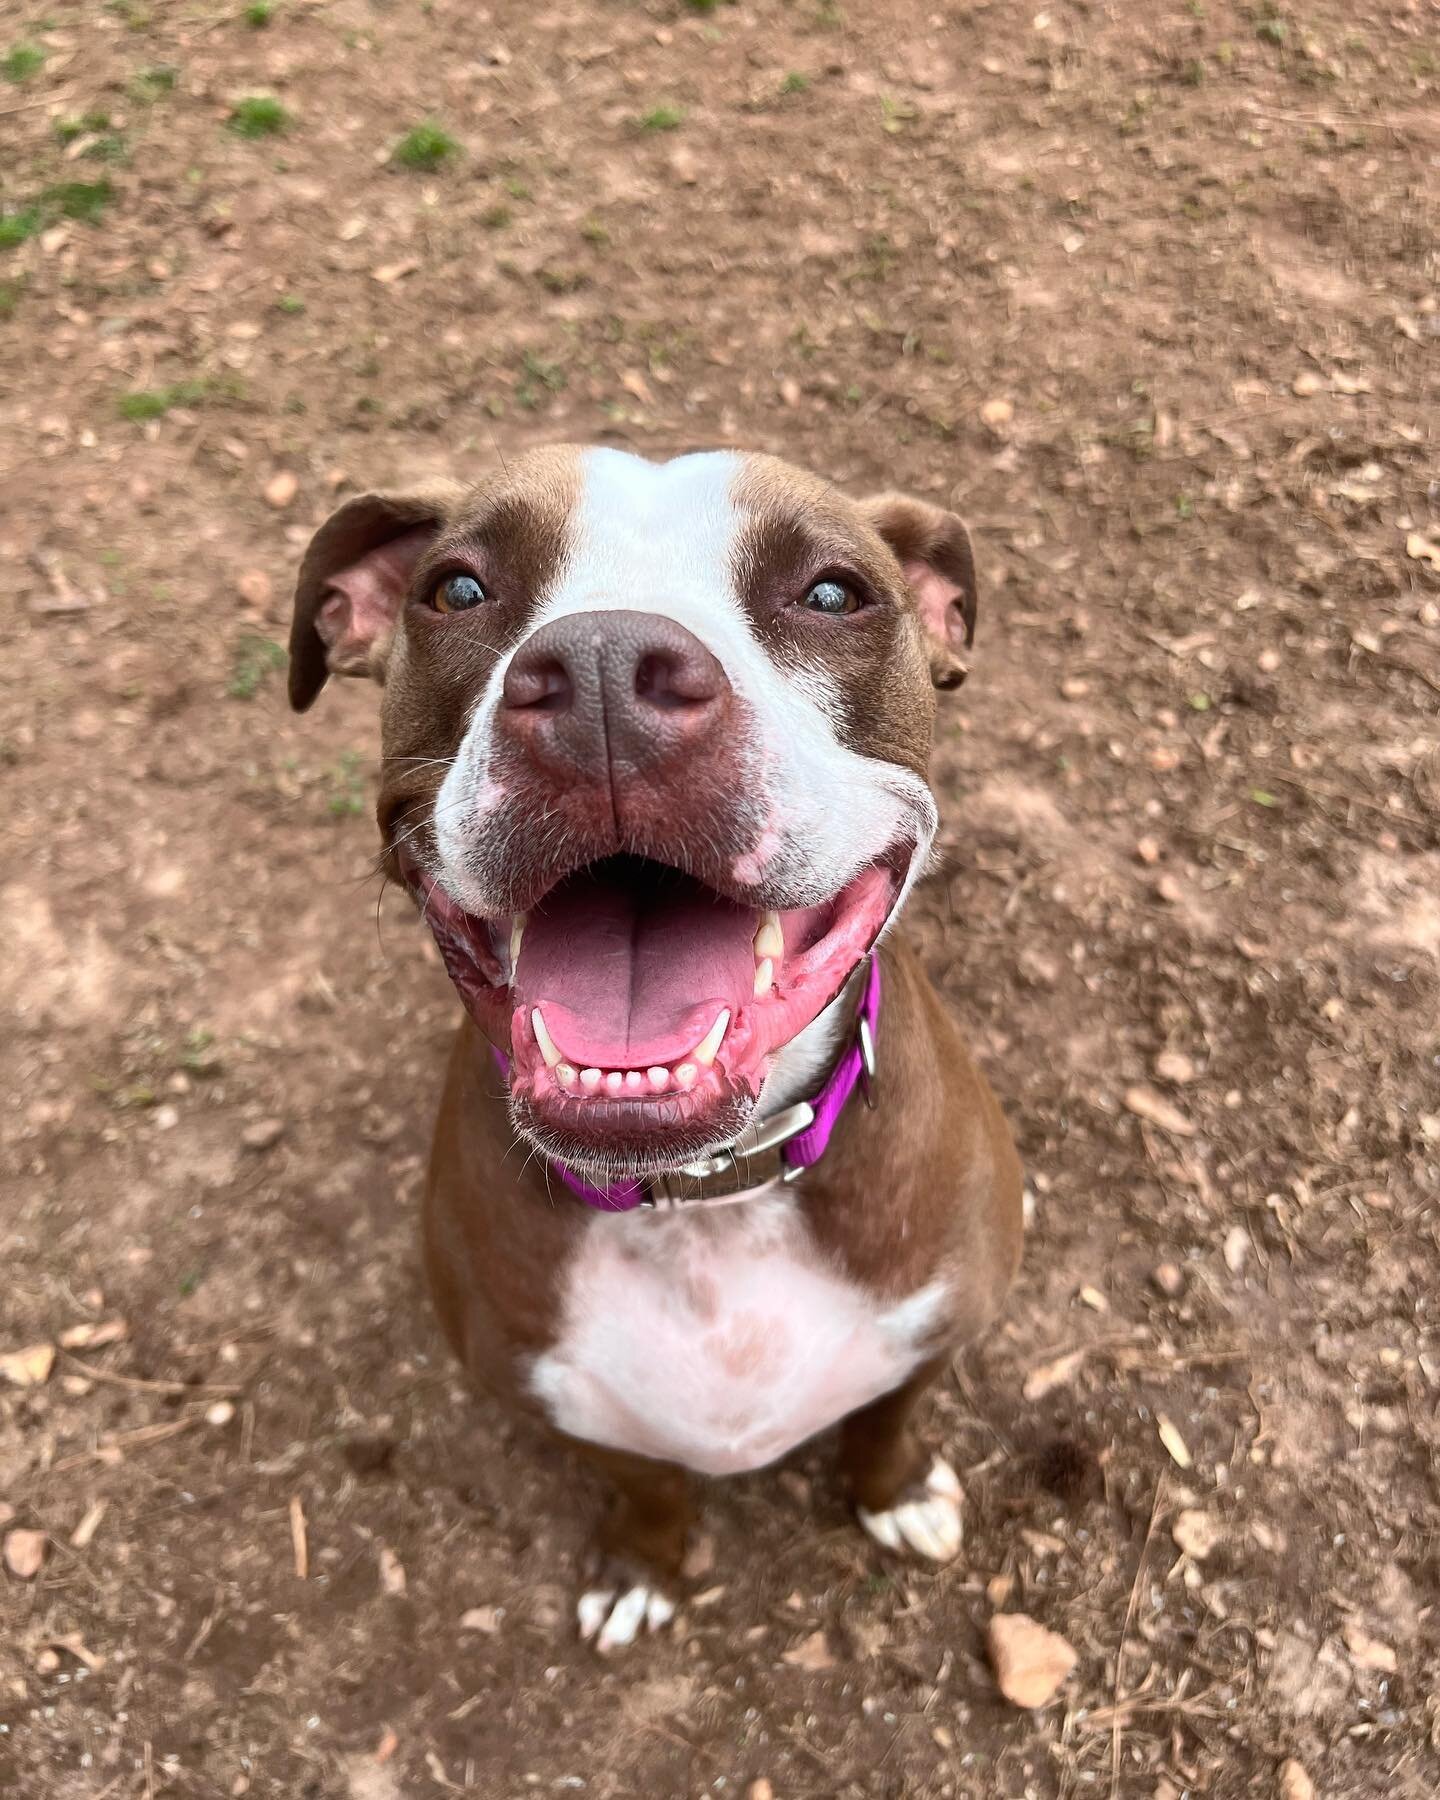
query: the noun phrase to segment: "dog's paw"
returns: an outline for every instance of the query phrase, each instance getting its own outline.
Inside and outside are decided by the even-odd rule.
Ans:
[[[577,1618],[581,1639],[592,1643],[599,1654],[606,1655],[630,1645],[642,1634],[660,1629],[674,1617],[676,1604],[655,1579],[635,1578],[635,1572],[612,1568],[602,1571],[599,1585],[582,1592],[577,1603]]]
[[[963,1496],[958,1478],[949,1464],[937,1456],[924,1481],[907,1492],[894,1507],[876,1513],[857,1507],[858,1518],[867,1533],[884,1547],[897,1553],[908,1550],[937,1563],[948,1563],[958,1554],[962,1539],[961,1505]]]

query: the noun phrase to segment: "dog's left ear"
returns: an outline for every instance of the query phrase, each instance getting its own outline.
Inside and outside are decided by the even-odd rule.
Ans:
[[[958,515],[909,496],[894,493],[875,496],[861,503],[868,522],[897,556],[915,599],[928,638],[932,681],[937,689],[953,689],[962,685],[968,671],[960,653],[973,642],[978,602],[974,558],[968,530]]]
[[[331,673],[383,678],[386,655],[397,617],[416,565],[466,490],[461,483],[438,480],[404,492],[368,493],[347,501],[319,528],[306,550],[297,581],[290,639],[289,698],[296,712],[310,708]]]

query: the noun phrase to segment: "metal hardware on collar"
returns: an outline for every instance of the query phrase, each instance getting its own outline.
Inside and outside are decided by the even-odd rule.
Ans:
[[[778,1150],[814,1123],[814,1107],[802,1101],[771,1117],[732,1146],[671,1171],[665,1171],[647,1179],[648,1196],[640,1202],[641,1210],[667,1210],[741,1196],[778,1178],[793,1179]],[[710,1183],[708,1193],[696,1185]]]

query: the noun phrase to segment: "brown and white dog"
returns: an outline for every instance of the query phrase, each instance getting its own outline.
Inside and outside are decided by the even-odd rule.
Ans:
[[[942,1562],[959,1549],[961,1489],[950,1466],[923,1453],[908,1429],[915,1401],[952,1352],[997,1313],[1020,1256],[1022,1178],[1006,1123],[895,921],[930,852],[938,815],[926,778],[937,687],[958,686],[976,609],[971,545],[957,516],[897,494],[859,502],[774,458],[715,452],[654,464],[612,449],[532,451],[484,482],[351,499],[314,536],[298,578],[289,691],[297,710],[312,704],[331,671],[383,679],[380,823],[388,872],[418,900],[467,1013],[451,1056],[433,1144],[424,1221],[425,1261],[443,1329],[473,1378],[539,1415],[599,1464],[617,1491],[579,1612],[580,1631],[607,1651],[671,1617],[689,1520],[688,1476],[759,1469],[838,1422],[841,1460],[864,1527],[883,1545]]]

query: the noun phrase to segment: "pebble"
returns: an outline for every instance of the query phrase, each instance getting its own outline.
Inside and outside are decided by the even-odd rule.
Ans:
[[[274,1146],[284,1135],[285,1125],[283,1120],[275,1118],[257,1120],[243,1129],[241,1139],[245,1148],[255,1151],[264,1151]]]
[[[1026,1709],[1042,1708],[1052,1699],[1076,1665],[1077,1653],[1066,1639],[1024,1614],[999,1614],[990,1621],[987,1637],[990,1659],[1001,1694],[1015,1706]]]

